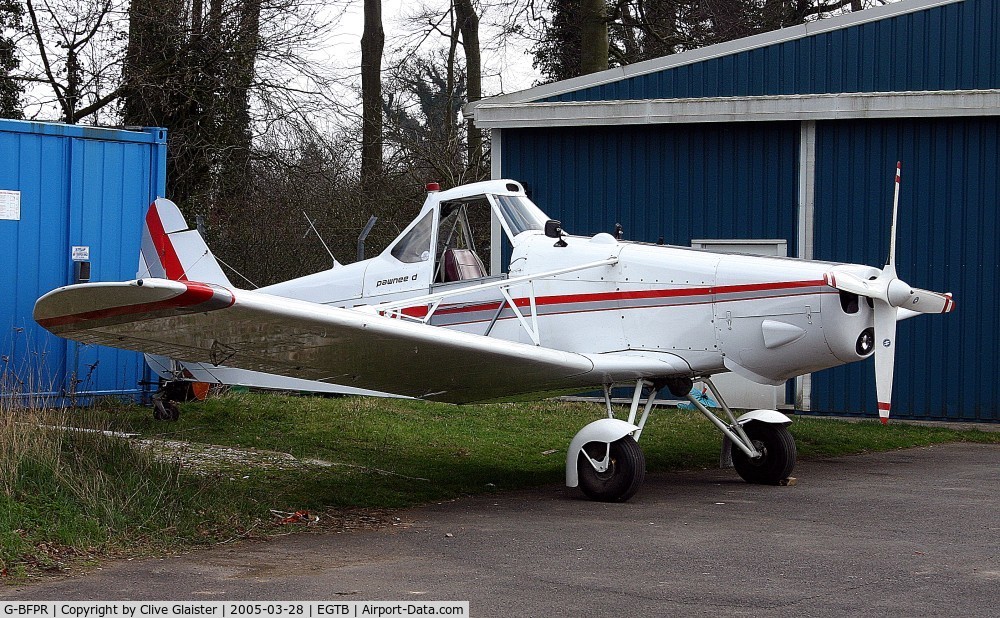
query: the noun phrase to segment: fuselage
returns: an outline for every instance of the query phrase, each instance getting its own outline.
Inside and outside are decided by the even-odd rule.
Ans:
[[[629,351],[649,355],[669,355],[683,359],[695,376],[732,371],[759,382],[779,383],[793,376],[867,358],[872,347],[859,344],[874,319],[871,308],[856,296],[843,293],[825,283],[824,276],[834,270],[867,278],[873,269],[865,266],[721,253],[685,248],[620,241],[608,234],[585,237],[565,236],[560,240],[547,236],[537,223],[542,214],[525,196],[519,184],[510,181],[493,181],[430,194],[418,217],[385,252],[374,258],[264,288],[262,292],[343,307],[418,299],[402,313],[419,318],[432,311],[429,324],[562,350],[592,354]],[[478,201],[492,206],[494,232],[503,231],[509,240],[507,267],[496,273],[454,281],[444,280],[442,262],[458,226],[445,215],[459,204],[474,205]],[[445,298],[435,305],[420,299],[429,294],[474,286],[477,290]],[[552,276],[532,276],[611,259],[615,262]],[[499,287],[482,285],[529,276],[530,280],[508,287],[509,302]],[[511,215],[508,202],[520,204],[529,212]],[[504,217],[529,219],[529,224],[512,223]],[[502,246],[494,238],[493,253]]]

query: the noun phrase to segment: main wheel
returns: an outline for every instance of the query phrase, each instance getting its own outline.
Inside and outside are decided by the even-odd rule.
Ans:
[[[759,422],[751,422],[744,425],[744,430],[757,451],[761,453],[761,457],[754,459],[749,457],[735,443],[730,447],[733,465],[740,476],[749,483],[764,484],[777,484],[782,480],[788,478],[794,467],[796,460],[796,448],[794,439],[786,426]]]
[[[625,502],[634,495],[642,483],[645,473],[645,463],[644,454],[632,436],[628,435],[609,444],[602,442],[592,442],[585,444],[578,458],[577,467],[580,488],[587,497],[593,500],[608,502]],[[607,470],[600,472],[596,470],[590,460],[597,462],[604,461],[605,455],[609,457]]]

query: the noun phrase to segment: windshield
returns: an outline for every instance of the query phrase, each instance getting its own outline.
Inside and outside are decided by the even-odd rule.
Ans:
[[[431,237],[433,229],[433,213],[429,212],[400,239],[390,252],[392,256],[404,263],[416,263],[430,259]]]
[[[527,230],[544,230],[546,217],[538,207],[526,197],[516,196],[492,195],[505,224],[512,238]]]

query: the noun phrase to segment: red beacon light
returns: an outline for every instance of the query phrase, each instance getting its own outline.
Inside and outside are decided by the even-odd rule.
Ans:
[[[440,191],[440,187],[439,183],[435,182],[431,182],[426,184],[426,190],[429,192],[435,192]]]

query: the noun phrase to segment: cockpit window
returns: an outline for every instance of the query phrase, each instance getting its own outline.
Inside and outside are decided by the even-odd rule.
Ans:
[[[391,250],[391,255],[402,262],[411,263],[426,261],[431,258],[431,237],[433,229],[433,212],[428,212],[423,218],[402,237]]]
[[[527,198],[519,196],[494,195],[499,211],[512,237],[528,230],[544,230],[546,218],[539,208]]]
[[[485,263],[489,263],[490,257],[491,212],[489,202],[483,197],[479,197],[460,201],[442,203],[440,220],[437,239],[437,253],[435,275],[435,282],[444,282],[482,277],[486,275]]]

